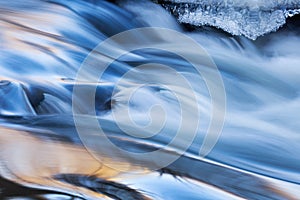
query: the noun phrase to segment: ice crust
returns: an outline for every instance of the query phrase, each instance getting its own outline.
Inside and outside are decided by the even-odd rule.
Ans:
[[[286,23],[286,18],[300,13],[300,1],[298,0],[290,1],[292,0],[252,0],[248,1],[244,0],[164,0],[162,1],[157,1],[164,7],[176,16],[179,22],[199,26],[207,25],[219,28],[234,35],[243,35],[254,40],[258,37],[276,30]]]

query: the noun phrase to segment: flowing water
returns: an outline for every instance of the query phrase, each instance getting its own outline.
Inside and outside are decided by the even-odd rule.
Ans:
[[[259,199],[300,199],[300,126],[298,122],[300,107],[300,44],[299,1],[241,1],[212,1],[210,7],[201,1],[126,1],[112,2],[102,1],[28,0],[2,1],[0,6],[0,199]],[[226,97],[226,111],[222,131],[216,143],[205,157],[199,155],[215,106],[219,112],[223,107],[212,104],[210,87],[205,77],[199,76],[191,64],[173,53],[161,50],[168,47],[196,58],[203,59],[181,40],[172,41],[172,36],[156,30],[154,38],[148,35],[134,35],[128,42],[133,40],[140,44],[151,44],[153,48],[137,49],[120,57],[109,66],[98,82],[89,78],[97,72],[92,70],[86,72],[86,79],[76,80],[77,74],[85,59],[96,46],[107,38],[124,31],[144,27],[158,27],[170,29],[191,38],[204,48],[218,68],[224,85],[217,85],[217,80],[212,81],[214,92],[221,93],[224,86]],[[143,155],[162,148],[157,158],[124,156],[105,143],[104,135],[98,136],[100,129],[90,122],[96,119],[108,139],[116,146],[129,152]],[[109,49],[97,49],[99,56],[96,68],[104,68],[100,61],[110,59],[111,53],[123,51],[122,44],[117,42]],[[193,95],[185,91],[182,85],[178,83],[179,77],[171,78],[172,72],[151,64],[156,63],[169,66],[194,88]],[[186,122],[178,141],[171,147],[167,146],[180,128],[182,121]],[[95,91],[94,112],[89,106],[89,92],[92,87]],[[146,128],[149,123],[153,130],[161,127],[162,120],[165,124],[154,137]],[[160,168],[161,162],[174,157],[173,162]],[[74,114],[74,99],[81,112],[78,116]],[[125,116],[128,110],[135,125],[129,123]],[[211,69],[203,62],[201,68],[209,73]],[[76,90],[84,92],[80,98],[73,95]],[[195,96],[196,105],[189,103]],[[193,111],[198,108],[200,116]],[[193,136],[193,125],[197,130]],[[188,138],[194,139],[191,143],[187,142]],[[134,73],[124,77],[127,72]],[[199,27],[193,25],[211,25]],[[84,132],[84,138],[78,131]],[[185,106],[180,111],[180,104]]]

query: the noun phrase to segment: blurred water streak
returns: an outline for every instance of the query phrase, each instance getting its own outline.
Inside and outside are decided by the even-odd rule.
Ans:
[[[299,199],[300,167],[299,157],[300,147],[298,112],[300,108],[299,93],[300,58],[299,53],[300,43],[299,30],[291,24],[277,32],[252,41],[242,37],[233,37],[214,29],[198,29],[190,31],[178,24],[174,18],[159,5],[146,1],[124,1],[117,5],[104,1],[71,1],[55,0],[43,1],[31,0],[25,1],[17,0],[12,2],[0,1],[0,113],[1,117],[0,142],[0,199],[25,199],[100,199]],[[102,127],[114,144],[126,150],[137,152],[149,152],[162,147],[171,140],[180,119],[178,104],[171,92],[156,85],[152,87],[141,87],[132,100],[130,108],[133,118],[138,123],[145,126],[149,121],[148,109],[159,102],[170,117],[163,135],[148,139],[137,139],[126,134],[115,124],[111,114],[112,109],[118,110],[126,106],[122,100],[122,94],[126,93],[126,88],[120,88],[116,94],[112,96],[115,85],[123,74],[139,65],[153,62],[171,66],[200,89],[196,91],[201,115],[197,136],[187,152],[168,167],[155,171],[150,170],[144,162],[140,165],[129,159],[118,160],[107,156],[107,152],[94,152],[102,158],[102,164],[82,145],[75,128],[72,113],[72,92],[77,71],[84,59],[97,44],[109,37],[123,31],[146,26],[171,28],[191,37],[207,50],[214,60],[220,70],[225,86],[227,98],[227,109],[225,125],[221,137],[213,150],[205,159],[199,158],[198,153],[211,118],[211,105],[210,96],[203,79],[199,79],[190,64],[170,53],[148,49],[141,50],[125,55],[112,64],[99,82],[81,83],[82,90],[88,90],[91,85],[97,85],[96,100],[96,112]],[[97,134],[96,128],[84,123],[82,125],[90,135]],[[176,150],[165,149],[162,156],[170,156],[177,155]],[[147,79],[141,71],[136,71],[136,79]],[[104,163],[122,168],[122,172],[107,167]],[[157,71],[158,77],[163,79],[163,71]],[[146,42],[148,38],[140,38]],[[116,47],[112,51],[121,50]]]

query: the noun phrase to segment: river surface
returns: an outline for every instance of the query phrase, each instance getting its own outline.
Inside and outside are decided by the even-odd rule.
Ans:
[[[300,199],[300,89],[300,0],[279,1],[211,0],[114,1],[88,0],[20,0],[10,1],[0,0],[0,199],[44,199],[54,200],[75,199],[125,199],[202,200],[255,199],[259,200],[278,199]],[[129,36],[118,38],[126,30]],[[100,45],[105,41],[110,41],[107,46]]]

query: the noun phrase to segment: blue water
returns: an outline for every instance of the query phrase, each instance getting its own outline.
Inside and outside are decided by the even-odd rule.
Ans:
[[[217,28],[217,24],[188,21],[182,24],[170,13],[170,9],[150,1],[120,1],[116,3],[104,1],[17,0],[12,2],[0,1],[0,199],[259,199],[300,199],[300,144],[298,115],[300,108],[299,92],[300,58],[299,18],[285,19],[272,28],[273,33],[260,24],[254,38],[249,39],[247,24],[236,26],[228,24],[229,31],[225,32]],[[155,35],[137,34],[116,43],[106,48],[96,47],[108,38],[124,31],[145,27],[167,28],[192,39],[205,50],[197,53],[185,42],[165,33],[161,28]],[[216,144],[208,142],[206,134],[215,113],[225,119]],[[114,55],[124,51],[124,46],[134,44],[146,44],[156,48],[137,49],[113,60],[101,77],[96,73],[104,67],[103,63]],[[200,69],[209,74],[219,74],[224,85],[219,85],[217,79],[206,79],[204,72],[200,77],[193,65],[174,53],[181,52],[200,62]],[[82,67],[89,64],[85,58],[95,53],[95,66],[78,80],[78,73]],[[288,1],[283,10],[297,11],[298,2]],[[199,153],[204,143],[212,149],[204,156]],[[109,139],[113,145],[129,153],[119,152],[106,143],[105,137]],[[180,82],[186,80],[194,92],[187,91]],[[142,156],[160,149],[159,157]],[[245,5],[235,0],[234,13]],[[223,97],[225,101],[217,99],[217,105],[213,104],[212,97]],[[173,138],[180,138],[173,146],[167,146]],[[100,134],[99,128],[91,122],[98,122],[105,135]],[[175,71],[170,71],[153,63],[164,65]],[[174,160],[166,165],[161,164],[170,158]],[[93,109],[89,106],[91,98],[95,103]],[[78,109],[80,113],[74,113],[74,101]],[[89,94],[95,89],[95,98]],[[207,24],[212,27],[193,26]],[[173,52],[161,50],[169,47]],[[249,10],[258,8],[247,5]],[[235,33],[231,26],[240,30]],[[264,6],[264,11],[273,6]],[[145,68],[139,66],[151,63]],[[129,112],[131,122],[126,118]],[[214,62],[218,70],[211,66]]]

